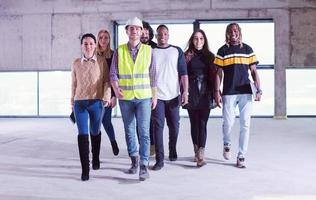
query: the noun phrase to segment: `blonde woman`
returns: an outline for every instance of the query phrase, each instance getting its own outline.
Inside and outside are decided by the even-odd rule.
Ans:
[[[110,47],[110,42],[111,38],[109,32],[106,30],[100,30],[97,37],[97,49],[96,47],[97,54],[97,58],[102,61],[107,69],[107,76],[109,76],[108,72],[111,64],[113,55],[113,51]],[[111,121],[112,115],[112,110],[116,105],[117,101],[113,90],[112,90],[110,103],[108,107],[105,107],[104,111],[104,115],[102,121],[103,126],[110,140],[112,148],[113,153],[115,156],[119,154],[119,149],[116,141],[114,129]]]

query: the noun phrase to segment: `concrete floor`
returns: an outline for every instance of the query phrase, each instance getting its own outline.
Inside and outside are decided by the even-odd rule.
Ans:
[[[18,119],[8,119],[0,118],[0,200],[90,200],[107,199],[124,200],[128,199],[147,200],[153,199],[170,200],[193,200],[198,199],[231,200],[316,200],[316,118],[292,118],[285,120],[280,120],[256,118],[252,120],[251,135],[249,149],[246,159],[247,163],[247,169],[239,169],[235,167],[235,158],[228,162],[223,160],[222,155],[221,124],[221,118],[210,118],[208,125],[209,132],[206,149],[207,165],[201,168],[196,168],[193,158],[193,152],[190,135],[190,126],[188,118],[181,118],[181,127],[178,144],[178,153],[179,159],[175,162],[165,161],[165,167],[159,171],[150,171],[150,178],[144,182],[138,182],[138,175],[128,175],[123,172],[131,165],[127,154],[122,123],[120,118],[113,119],[120,150],[119,157],[114,157],[106,134],[102,134],[101,169],[97,171],[91,170],[89,182],[81,182],[80,177],[81,171],[76,140],[76,127],[66,118]],[[237,137],[238,123],[235,124],[232,150],[235,156],[237,146]],[[154,160],[151,160],[150,165],[154,165]]]

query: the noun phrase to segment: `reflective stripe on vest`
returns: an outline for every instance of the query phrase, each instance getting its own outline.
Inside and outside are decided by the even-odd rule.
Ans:
[[[129,50],[127,44],[119,45],[118,52],[118,69],[119,83],[119,87],[123,90],[124,100],[130,100],[135,98],[140,99],[151,98],[152,96],[150,84],[149,71],[149,67],[151,63],[151,47],[147,45],[141,44],[135,62],[135,64],[132,58]]]

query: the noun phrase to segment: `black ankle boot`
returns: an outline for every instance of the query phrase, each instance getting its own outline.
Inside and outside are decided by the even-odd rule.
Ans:
[[[112,150],[114,155],[117,156],[119,154],[119,150],[116,140],[115,140],[111,142]]]
[[[157,171],[163,168],[164,166],[164,162],[162,161],[156,161],[156,162],[152,168],[152,170]]]
[[[126,172],[129,174],[136,174],[137,172],[137,170],[139,165],[138,161],[139,162],[138,156],[131,156],[131,163],[132,161],[130,169]]]
[[[82,181],[86,181],[89,180],[89,139],[88,135],[78,135],[78,142],[79,154],[81,163],[82,171],[81,179]]]
[[[170,150],[169,148],[169,160],[172,161],[176,161],[178,157],[177,154],[177,152],[175,148],[171,148]]]
[[[92,152],[92,167],[94,170],[98,170],[100,167],[100,163],[99,156],[100,152],[101,136],[101,131],[99,134],[95,136],[91,135],[89,136],[91,136]]]

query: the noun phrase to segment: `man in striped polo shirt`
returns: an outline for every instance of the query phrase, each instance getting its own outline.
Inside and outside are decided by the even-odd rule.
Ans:
[[[262,93],[260,86],[260,81],[256,66],[258,63],[257,59],[251,47],[244,43],[242,43],[242,35],[240,26],[236,23],[230,23],[226,29],[226,44],[219,49],[214,62],[218,68],[215,89],[215,99],[218,105],[223,104],[223,143],[224,141],[223,155],[226,160],[230,160],[231,146],[231,131],[234,124],[235,116],[235,111],[237,104],[239,109],[240,125],[239,146],[236,166],[240,168],[245,168],[245,155],[247,151],[248,144],[252,104],[252,94],[251,83],[249,79],[249,75],[248,71],[249,69],[255,86],[255,101],[260,101]],[[223,88],[223,92],[220,91],[220,84],[224,73]]]

